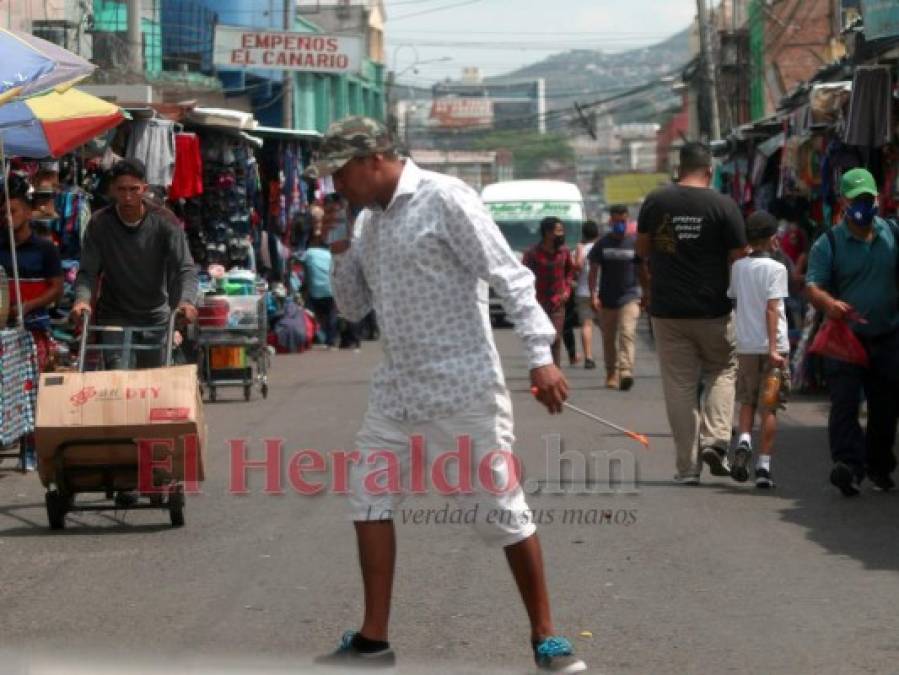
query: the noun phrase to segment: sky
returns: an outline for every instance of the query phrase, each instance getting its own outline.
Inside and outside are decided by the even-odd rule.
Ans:
[[[446,78],[458,79],[465,66],[478,66],[484,75],[498,75],[541,60],[551,54],[574,49],[598,49],[611,52],[657,43],[687,27],[695,19],[696,0],[385,0],[387,16],[386,33],[386,55],[389,68],[394,70],[400,83],[425,86]]]

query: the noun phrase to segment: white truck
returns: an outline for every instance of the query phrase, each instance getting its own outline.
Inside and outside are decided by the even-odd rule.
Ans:
[[[539,224],[544,217],[553,216],[560,218],[565,225],[567,244],[572,250],[581,237],[581,230],[585,215],[584,201],[579,188],[572,183],[550,180],[516,180],[487,185],[482,191],[482,199],[512,249],[520,258],[526,250],[540,241]],[[499,299],[490,293],[490,316],[494,323],[501,323],[504,317],[504,311]]]

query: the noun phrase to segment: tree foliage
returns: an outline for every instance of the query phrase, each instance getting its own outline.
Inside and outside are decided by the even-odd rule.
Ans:
[[[495,131],[484,136],[474,142],[474,149],[495,151],[508,149],[513,155],[514,174],[516,179],[539,178],[562,167],[574,167],[575,153],[564,134],[554,133],[539,134],[533,131]]]

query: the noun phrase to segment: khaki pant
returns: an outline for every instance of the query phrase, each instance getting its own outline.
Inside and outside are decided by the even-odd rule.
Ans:
[[[600,314],[600,326],[603,338],[603,351],[606,370],[609,375],[617,373],[623,377],[629,377],[633,375],[635,358],[636,328],[640,313],[640,302],[636,300],[616,309],[602,308]]]
[[[713,319],[652,319],[660,366],[667,413],[677,452],[677,470],[680,475],[696,475],[700,474],[699,447],[713,446],[727,451],[731,437],[737,366],[734,331],[732,316]],[[700,402],[698,388],[701,379],[703,386],[703,396]]]

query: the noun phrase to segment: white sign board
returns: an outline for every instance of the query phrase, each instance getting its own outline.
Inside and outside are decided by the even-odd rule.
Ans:
[[[553,201],[511,201],[507,202],[492,202],[486,204],[496,222],[515,221],[532,221],[537,222],[548,216],[558,217],[564,220],[576,221],[583,219],[583,212],[581,204],[577,202]]]
[[[334,73],[355,73],[361,71],[363,47],[361,38],[357,36],[334,36],[294,32],[282,32],[264,31],[239,27],[218,25],[215,32],[214,51],[214,64],[219,67],[237,69],[266,69]]]

